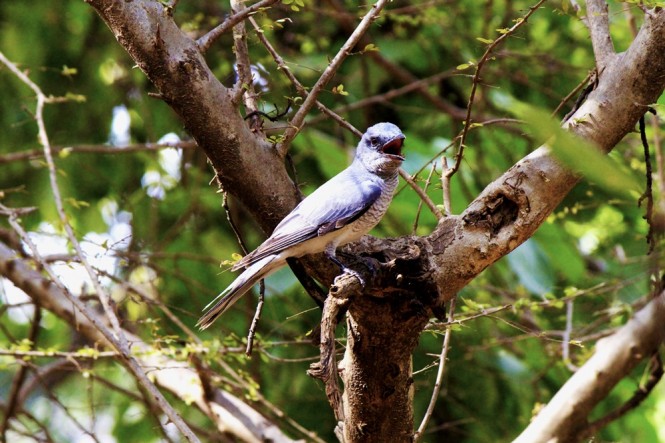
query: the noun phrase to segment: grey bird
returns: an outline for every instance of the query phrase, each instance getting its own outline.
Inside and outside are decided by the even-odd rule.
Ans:
[[[345,272],[351,272],[335,257],[337,247],[357,240],[376,226],[387,210],[397,185],[399,168],[403,161],[402,148],[405,136],[396,125],[389,123],[379,123],[368,128],[357,146],[354,159],[350,166],[324,184],[303,200],[280,222],[271,235],[256,249],[244,257],[233,266],[232,270],[246,269],[203,310],[207,311],[196,324],[202,329],[206,329],[257,282],[287,264],[287,258],[322,252]]]

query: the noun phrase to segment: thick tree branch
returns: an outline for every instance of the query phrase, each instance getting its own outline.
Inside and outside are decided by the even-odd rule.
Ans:
[[[579,441],[586,437],[585,432],[588,425],[589,415],[595,406],[607,396],[615,385],[643,360],[650,357],[665,341],[665,329],[662,322],[665,317],[665,292],[661,292],[616,333],[599,341],[596,346],[596,352],[566,383],[540,412],[527,428],[515,441],[516,443],[565,442]]]
[[[580,178],[556,161],[546,146],[542,146],[520,161],[487,187],[461,215],[444,218],[428,238],[432,249],[432,266],[439,288],[441,302],[448,300],[484,269],[528,239],[576,184]],[[586,101],[568,121],[568,129],[595,144],[605,152],[609,151],[627,134],[633,130],[640,117],[646,112],[648,105],[656,101],[665,88],[665,58],[658,55],[665,53],[665,9],[654,9],[645,19],[645,23],[629,49],[606,68],[597,88],[590,94]]]
[[[137,0],[130,2],[118,2],[114,0],[86,0],[107,24],[120,43],[149,78],[167,104],[171,106],[183,121],[185,128],[205,152],[212,164],[222,187],[234,195],[249,211],[264,231],[269,232],[298,202],[298,194],[286,171],[282,160],[273,148],[262,136],[252,133],[232,101],[232,93],[218,81],[208,67],[200,51],[197,43],[181,31],[161,3],[149,0]]]
[[[248,405],[229,393],[216,389],[205,391],[194,369],[186,362],[176,361],[155,353],[153,348],[136,336],[124,330],[135,360],[140,362],[142,372],[149,368],[152,376],[157,384],[185,402],[192,402],[214,422],[219,432],[231,433],[242,441],[255,442],[270,440],[277,442],[288,442],[292,441],[275,426]],[[89,311],[94,322],[82,315],[67,299],[62,290],[36,272],[16,256],[15,252],[0,243],[0,273],[21,289],[37,303],[68,323],[76,326],[78,332],[92,342],[113,349],[106,337],[102,334],[98,325],[105,322],[95,314]]]

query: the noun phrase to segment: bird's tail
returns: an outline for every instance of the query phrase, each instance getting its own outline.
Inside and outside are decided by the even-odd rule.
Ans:
[[[278,260],[276,255],[270,255],[249,266],[246,270],[235,279],[231,285],[222,292],[204,308],[205,314],[198,321],[196,325],[202,330],[207,328],[220,316],[245,294],[255,283],[264,278],[279,268],[284,264],[284,260]]]

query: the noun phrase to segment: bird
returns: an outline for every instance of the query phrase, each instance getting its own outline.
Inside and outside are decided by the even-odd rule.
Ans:
[[[362,281],[357,273],[345,267],[336,256],[336,249],[340,246],[357,240],[376,226],[387,210],[399,181],[399,169],[405,159],[402,153],[405,136],[397,125],[385,122],[373,125],[366,130],[356,148],[354,159],[348,167],[325,183],[304,199],[278,224],[272,233],[261,245],[241,259],[232,267],[233,271],[244,268],[243,272],[223,291],[204,308],[204,314],[196,324],[201,330],[206,329],[259,281],[287,264],[288,258],[323,252],[341,271],[353,273]]]

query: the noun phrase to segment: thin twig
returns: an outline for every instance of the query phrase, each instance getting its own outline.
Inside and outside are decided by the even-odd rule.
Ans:
[[[405,180],[418,195],[422,201],[426,204],[433,214],[436,216],[437,220],[441,220],[444,216],[440,210],[432,201],[422,188],[417,185],[410,174],[401,168],[400,167],[399,172],[400,176]]]
[[[416,80],[396,89],[392,89],[384,93],[365,98],[349,104],[335,108],[332,111],[338,114],[350,112],[365,107],[380,103],[384,103],[401,96],[438,82],[446,78],[452,77],[458,72],[457,69],[449,69],[426,78]],[[318,116],[308,120],[308,124],[314,124],[324,120],[325,116]]]
[[[6,407],[4,409],[4,416],[0,428],[0,441],[7,441],[6,437],[6,433],[8,429],[10,420],[20,408],[19,395],[26,378],[27,370],[27,365],[20,365],[16,373],[13,378],[10,390],[8,394],[8,399]],[[36,344],[38,334],[40,329],[41,313],[40,307],[36,305],[28,338],[31,348]]]
[[[244,20],[246,18],[260,10],[260,9],[268,7],[281,0],[262,0],[228,17],[219,25],[197,40],[197,44],[201,53],[205,53],[212,45],[215,41],[237,24]]]
[[[421,199],[418,204],[417,210],[412,229],[412,232],[415,236],[418,225],[420,215],[422,208],[423,200]],[[426,180],[423,190],[425,194],[431,182],[432,177],[436,169],[436,165],[437,165],[436,161],[433,162],[431,167],[430,172]]]
[[[648,231],[646,237],[647,242],[649,246],[647,253],[647,255],[651,254],[654,249],[656,241],[655,236],[653,213],[653,175],[648,140],[646,136],[645,119],[644,114],[639,121],[639,128],[641,141],[643,146],[646,169],[646,189],[638,201],[638,208],[646,198],[646,212],[645,216],[648,226]]]
[[[306,116],[315,104],[318,96],[322,90],[333,77],[343,62],[361,38],[389,0],[378,0],[370,9],[364,17],[351,35],[333,58],[310,91],[303,103],[289,123],[289,127],[284,134],[284,138],[277,146],[278,153],[284,158],[291,142],[302,128]]]
[[[282,58],[266,38],[256,22],[250,17],[249,21],[254,27],[257,32],[258,38],[266,48],[273,58],[278,66],[278,69],[282,71],[292,83],[295,87],[298,93],[306,99],[310,96],[303,86],[293,74],[288,67]],[[409,174],[400,168],[400,174],[409,185],[419,196],[438,219],[441,219],[443,216],[436,206],[415,182]],[[364,134],[341,117],[316,100],[317,107],[324,113],[332,118],[342,126],[350,131],[359,138]]]
[[[52,154],[59,154],[66,155],[78,153],[111,154],[111,155],[132,153],[150,151],[158,151],[169,148],[189,149],[193,149],[197,147],[196,141],[182,141],[175,143],[153,143],[137,144],[121,147],[117,147],[106,145],[86,145],[64,146],[51,146],[51,150]],[[22,161],[38,159],[44,157],[44,149],[33,150],[9,153],[4,155],[0,155],[0,164],[4,164],[18,161]]]
[[[455,164],[445,173],[450,177],[456,173],[460,166],[463,156],[467,134],[472,124],[471,115],[477,89],[480,79],[480,74],[486,62],[490,59],[490,55],[495,48],[502,43],[522,26],[526,23],[528,19],[546,0],[539,0],[534,6],[530,7],[528,12],[514,25],[490,44],[488,46],[485,52],[476,65],[476,69],[473,77],[471,90],[466,111],[466,116],[464,120],[464,125],[459,142],[459,147],[455,157]]]
[[[570,357],[570,341],[573,327],[572,324],[574,303],[574,299],[566,300],[566,324],[564,332],[562,339],[562,356],[565,366],[573,372],[577,371],[579,368],[571,362]]]
[[[442,384],[446,361],[449,348],[452,326],[451,324],[446,330],[444,337],[441,353],[439,357],[439,366],[434,387],[433,386],[432,396],[426,412],[421,423],[413,437],[413,442],[418,443],[422,438],[424,434],[424,431],[432,415]],[[456,299],[452,297],[450,304],[448,316],[448,323],[453,323],[454,319],[455,303]]]
[[[0,61],[25,84],[32,89],[37,98],[37,103],[35,117],[38,127],[39,139],[43,146],[49,172],[49,178],[55,201],[57,211],[68,238],[78,255],[98,294],[107,318],[111,322],[112,332],[98,321],[89,311],[83,302],[66,290],[53,271],[48,272],[51,278],[62,290],[67,297],[86,318],[90,320],[120,354],[127,367],[133,374],[137,381],[141,385],[150,393],[150,397],[154,400],[188,441],[198,442],[199,440],[184,421],[147,376],[136,360],[131,356],[127,342],[116,315],[111,307],[108,295],[102,287],[95,273],[83,254],[82,250],[64,211],[64,207],[57,182],[57,174],[43,117],[43,108],[48,99],[41,89],[0,52]],[[37,249],[18,222],[10,217],[10,223],[28,245],[35,257],[40,257]],[[44,270],[49,268],[44,264]]]
[[[591,79],[594,74],[593,70],[588,73],[586,77],[566,96],[562,100],[556,108],[551,114],[552,117],[556,116],[563,106],[585,86]]]
[[[263,279],[260,280],[259,299],[249,330],[247,340],[247,344],[245,353],[249,358],[252,353],[254,340],[257,326],[260,319],[265,297],[265,284]],[[232,219],[230,209],[228,203],[228,193],[223,192],[222,204],[226,214],[229,223],[235,235],[239,245],[245,255],[248,253],[248,249],[244,241],[238,228]]]
[[[245,354],[247,357],[251,357],[253,349],[254,341],[258,323],[260,319],[265,298],[265,282],[262,278],[260,281],[259,293],[259,297],[255,312],[249,330],[247,338],[247,344]]]

